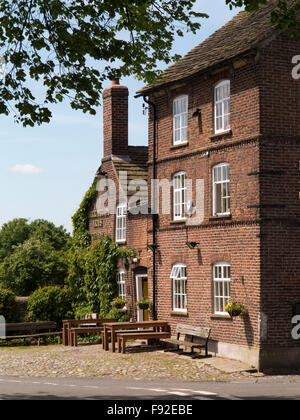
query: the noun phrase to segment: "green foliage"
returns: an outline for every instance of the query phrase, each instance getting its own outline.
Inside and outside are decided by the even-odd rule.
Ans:
[[[14,252],[6,258],[0,266],[0,283],[3,287],[11,290],[20,296],[28,296],[36,289],[42,286],[63,284],[68,271],[67,262],[64,253],[60,251],[53,250],[49,243],[34,239],[29,240],[15,247]]]
[[[16,304],[15,300],[16,296],[15,295],[12,291],[3,289],[0,288],[0,315],[4,316],[7,322],[11,322],[16,321],[15,316],[16,318]]]
[[[73,315],[70,292],[65,288],[58,287],[52,286],[43,288],[37,290],[30,296],[28,304],[28,320],[33,322],[44,321],[52,321],[56,322],[60,327],[63,319],[72,319],[74,315]]]
[[[86,248],[74,247],[69,251],[69,274],[66,283],[70,289],[75,307],[79,306],[89,308],[89,312],[99,313],[101,317],[107,316],[111,309],[111,302],[117,295],[117,284],[116,280],[117,260],[121,257],[125,258],[135,253],[131,250],[121,248],[108,237],[106,237],[102,240]]]
[[[43,242],[47,242],[56,250],[65,249],[71,238],[70,236],[62,226],[57,227],[52,223],[41,219],[28,223],[27,219],[19,218],[21,219],[15,219],[3,225],[0,231],[0,262],[13,253],[15,247],[25,242],[30,239],[36,239]]]
[[[43,242],[47,242],[51,245],[54,250],[62,250],[66,248],[70,244],[71,238],[70,234],[66,230],[63,226],[56,227],[54,224],[45,220],[39,219],[30,223],[29,227],[30,231],[29,238],[31,239],[35,239],[39,240]]]
[[[182,36],[185,29],[194,33],[200,28],[199,20],[207,15],[193,11],[196,0],[117,0],[106,1],[92,0],[87,1],[79,0],[66,1],[54,0],[0,0],[0,47],[7,64],[7,74],[5,80],[0,82],[0,113],[8,116],[14,104],[16,120],[22,122],[25,127],[50,121],[52,115],[48,106],[69,99],[71,108],[95,115],[97,107],[100,105],[103,80],[132,75],[150,83],[160,74],[156,68],[161,62],[170,63],[173,59],[171,51],[175,36]],[[34,82],[38,82],[39,99],[35,97]]]
[[[86,193],[81,203],[79,208],[72,218],[73,224],[73,234],[75,242],[79,246],[85,247],[91,244],[91,237],[89,231],[89,212],[93,203],[97,196],[97,179],[95,179],[92,185]]]
[[[107,318],[110,319],[114,319],[118,322],[129,322],[130,320],[127,310],[115,308],[112,308],[106,315]]]
[[[4,223],[0,231],[0,262],[6,257],[12,253],[13,247],[22,243],[28,240],[30,232],[30,228],[26,219],[15,219],[5,224]]]
[[[71,237],[62,226],[56,227],[53,223],[43,220],[36,220],[30,223],[25,219],[15,219],[3,225],[0,231],[0,286],[11,289],[17,294],[23,296],[27,296],[37,288],[49,285],[62,284],[67,274],[67,265],[65,255],[65,251],[71,243]]]

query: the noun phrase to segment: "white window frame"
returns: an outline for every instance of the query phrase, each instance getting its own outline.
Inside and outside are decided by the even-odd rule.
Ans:
[[[213,300],[214,314],[219,315],[226,315],[228,314],[224,309],[227,304],[230,303],[231,298],[230,297],[230,287],[231,283],[230,272],[231,264],[223,262],[213,264]]]
[[[212,169],[213,194],[213,216],[224,216],[232,214],[230,208],[231,203],[230,188],[230,165],[227,163],[220,163],[222,164],[215,165]],[[217,190],[219,185],[221,189],[221,193],[219,198],[221,202],[218,204]],[[221,211],[217,211],[219,206]]]
[[[230,84],[230,80],[224,80],[216,85],[214,91],[214,115],[215,133],[217,134],[226,131],[230,130],[231,126],[231,110],[230,106],[231,106]],[[230,87],[228,90],[229,94],[226,94],[226,87]],[[220,122],[220,125],[217,124]]]
[[[186,172],[182,171],[173,175],[173,221],[185,221],[186,219],[187,194],[187,182]]]
[[[126,237],[127,231],[126,233],[127,215],[127,206],[126,202],[125,202],[118,204],[116,211],[116,233],[115,231],[116,237],[116,242],[119,243],[125,243],[126,241]]]
[[[118,295],[121,299],[126,300],[126,284],[124,276],[125,276],[125,272],[124,270],[120,270],[117,274],[118,293]]]
[[[173,145],[177,145],[184,144],[188,142],[188,95],[182,95],[174,99],[173,104]]]
[[[176,264],[172,267],[172,271],[170,277],[172,280],[172,284],[173,306],[173,311],[178,312],[187,313],[187,282],[186,265],[181,263]],[[176,287],[176,282],[180,283],[177,289]],[[181,302],[178,306],[177,302]]]

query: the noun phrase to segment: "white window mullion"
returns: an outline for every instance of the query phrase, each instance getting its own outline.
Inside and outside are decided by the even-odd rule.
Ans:
[[[186,143],[188,139],[187,137],[188,129],[188,96],[184,95],[179,97],[174,100],[173,107],[173,144],[176,145]]]
[[[123,203],[118,205],[116,213],[116,242],[125,242],[126,240],[126,223],[127,211],[127,207],[126,203]]]
[[[230,215],[230,175],[229,164],[223,163],[218,165],[213,168],[213,216],[226,215]]]
[[[230,81],[226,80],[218,84],[215,88],[215,132],[218,133],[225,131],[230,130],[230,112],[231,114],[230,107]]]
[[[182,172],[175,174],[173,178],[173,200],[174,212],[173,216],[174,220],[185,220],[186,216],[186,209],[187,191],[186,178],[186,174],[185,172]]]
[[[186,266],[182,264],[177,264],[173,266],[171,274],[171,278],[173,281],[173,310],[180,312],[187,312],[187,293],[186,284],[187,280],[186,275]]]
[[[117,275],[118,293],[118,295],[121,299],[126,300],[126,295],[125,278],[125,273],[122,271],[120,271]]]
[[[230,302],[230,265],[227,263],[219,263],[214,265],[213,270],[213,274],[214,306],[214,314],[226,314],[225,310],[225,306]]]

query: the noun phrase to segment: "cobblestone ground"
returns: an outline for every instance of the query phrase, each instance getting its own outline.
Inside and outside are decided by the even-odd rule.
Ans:
[[[131,352],[124,354],[105,352],[100,345],[89,345],[70,348],[61,346],[33,347],[18,347],[0,348],[0,376],[9,375],[39,377],[45,376],[50,377],[84,376],[91,377],[111,376],[118,377],[153,378],[177,378],[193,380],[206,380],[229,379],[228,377],[212,367],[205,365],[204,359],[193,359],[189,356],[184,356],[174,353],[166,353],[160,350],[148,352]]]
[[[105,376],[155,379],[159,378],[203,381],[230,381],[243,380],[247,381],[276,380],[276,378],[283,378],[287,381],[300,381],[300,376],[266,377],[259,373],[242,372],[229,374],[216,369],[206,363],[206,359],[201,357],[193,358],[187,355],[159,350],[148,352],[130,349],[125,355],[103,351],[100,345],[83,345],[76,348],[57,346],[27,347],[6,347],[0,348],[0,376],[45,377],[101,377]]]

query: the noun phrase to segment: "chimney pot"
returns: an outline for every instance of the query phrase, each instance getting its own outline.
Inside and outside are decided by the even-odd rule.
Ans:
[[[129,92],[127,86],[121,86],[117,78],[112,81],[112,85],[105,89],[103,93],[103,156],[106,157],[113,155],[128,156],[128,100]]]

